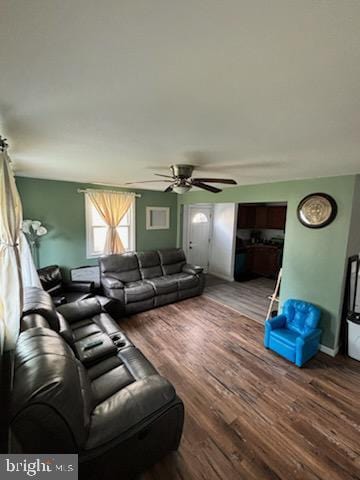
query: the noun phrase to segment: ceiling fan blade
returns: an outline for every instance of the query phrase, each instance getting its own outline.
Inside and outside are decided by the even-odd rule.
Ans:
[[[174,179],[173,178],[172,176],[160,174],[154,173],[154,175],[166,178]]]
[[[165,182],[170,183],[173,181],[171,180],[150,180],[148,181],[129,182],[125,182],[125,185],[130,185],[144,183],[150,183]]]
[[[194,178],[193,180],[198,182],[215,183],[221,183],[226,184],[237,185],[237,183],[235,180],[231,179],[227,179],[211,178]]]
[[[209,191],[213,193],[218,193],[222,191],[221,189],[214,187],[198,181],[194,181],[193,180],[192,185],[205,190]]]
[[[164,193],[171,192],[173,189],[173,185],[169,185],[164,191]]]

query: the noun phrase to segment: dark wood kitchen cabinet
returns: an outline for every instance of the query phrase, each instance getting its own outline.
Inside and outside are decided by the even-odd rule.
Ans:
[[[245,229],[254,228],[255,222],[255,207],[246,205],[239,205],[238,212],[238,228],[243,228]]]
[[[274,278],[277,276],[280,267],[280,263],[281,249],[275,246],[260,244],[247,247],[246,262],[246,269],[248,274],[256,275]]]
[[[239,205],[238,212],[238,228],[247,229],[278,229],[283,230],[285,229],[286,215],[286,206],[277,206],[255,205]]]
[[[282,206],[270,206],[267,210],[267,224],[269,229],[279,229],[283,230],[285,229],[286,217],[286,207]]]
[[[267,221],[268,213],[268,207],[264,206],[256,206],[255,209],[255,228],[262,229],[269,228],[267,227],[268,219]]]

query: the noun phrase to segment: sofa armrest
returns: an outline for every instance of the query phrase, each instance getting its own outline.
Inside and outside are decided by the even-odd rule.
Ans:
[[[63,287],[65,291],[75,291],[79,292],[90,293],[94,291],[95,287],[95,286],[94,282],[90,281],[89,282],[85,281],[70,281],[68,282],[64,282]]]
[[[321,331],[322,333],[321,329],[314,329],[314,330],[306,334],[303,334],[296,339],[305,343],[308,342],[316,340],[320,341]]]
[[[202,273],[203,272],[203,268],[202,267],[189,264],[185,264],[182,268],[182,270],[184,273],[193,274],[193,275]]]
[[[120,390],[95,407],[91,415],[91,421],[89,434],[85,450],[96,448],[111,441],[139,425],[140,425],[152,415],[158,412],[176,399],[175,391],[171,384],[165,379],[158,375],[152,375],[143,379],[139,380]]]
[[[270,319],[266,320],[265,324],[264,345],[267,348],[271,347],[270,346],[270,339],[271,331],[276,329],[281,328],[286,324],[286,316],[282,314],[277,316]]]
[[[266,321],[266,328],[268,328],[270,330],[281,328],[285,325],[286,321],[286,316],[282,314],[281,314]]]
[[[41,315],[36,313],[30,313],[30,314],[23,316],[20,323],[20,330],[21,332],[32,328],[42,327],[43,328],[51,328],[49,324],[45,318]]]
[[[124,287],[124,283],[117,279],[112,277],[107,276],[101,278],[101,282],[103,286],[103,287],[111,289],[123,289]]]
[[[102,310],[103,313],[107,313],[111,318],[112,319],[118,319],[124,313],[120,305],[119,307],[119,303],[118,299],[114,298],[107,297],[97,295],[99,296],[96,296],[97,301],[101,304]],[[116,326],[113,331],[118,331],[119,327],[117,323],[113,325]],[[121,290],[117,290],[118,293],[123,293],[123,292],[122,288]]]

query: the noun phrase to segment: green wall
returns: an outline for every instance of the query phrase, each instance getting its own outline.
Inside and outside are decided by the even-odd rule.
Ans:
[[[205,203],[278,202],[284,201],[288,204],[283,266],[283,278],[280,298],[281,302],[290,297],[302,298],[320,306],[323,312],[322,321],[323,334],[322,344],[330,348],[337,348],[337,336],[341,313],[345,266],[347,261],[349,235],[351,220],[353,226],[357,216],[353,208],[355,187],[359,184],[359,176],[347,176],[284,182],[228,188],[216,195],[210,193],[198,191],[183,195],[167,194],[145,190],[135,190],[143,196],[136,200],[136,249],[141,250],[171,247],[181,243],[181,206],[185,204]],[[85,224],[85,206],[84,195],[77,193],[78,188],[94,188],[94,185],[17,177],[17,184],[24,206],[24,218],[39,219],[49,228],[49,234],[41,240],[40,255],[40,266],[56,263],[67,269],[75,266],[96,264],[96,259],[86,259]],[[296,216],[296,209],[299,202],[305,195],[319,191],[330,194],[336,199],[338,206],[338,215],[334,222],[326,228],[317,230],[308,229],[299,223]],[[171,226],[170,230],[149,231],[145,229],[145,206],[169,206],[171,210]]]
[[[52,264],[58,264],[67,271],[71,267],[97,264],[97,259],[86,259],[85,195],[77,192],[78,188],[108,188],[85,184],[21,177],[16,177],[17,186],[22,200],[24,212],[24,219],[38,219],[49,229],[49,234],[42,238],[39,251],[40,267]],[[141,198],[136,198],[136,250],[143,250],[172,247],[176,246],[177,216],[177,194],[151,191],[147,190],[138,190],[130,189],[141,194]],[[157,206],[170,207],[170,230],[146,230],[146,206]]]
[[[283,201],[288,203],[283,265],[283,276],[280,299],[281,302],[291,297],[307,300],[321,307],[323,313],[321,324],[323,329],[322,344],[331,348],[337,348],[337,336],[341,313],[344,275],[347,258],[347,247],[355,185],[358,179],[354,175],[337,177],[275,183],[227,188],[221,193],[215,195],[210,193],[198,191],[178,196],[178,211],[179,225],[181,225],[181,205],[201,203],[250,202],[277,202]],[[296,213],[297,205],[304,196],[315,192],[324,192],[333,196],[338,204],[338,214],[334,222],[326,228],[320,229],[310,229],[303,226],[297,219]],[[181,228],[178,228],[178,244],[181,244]]]

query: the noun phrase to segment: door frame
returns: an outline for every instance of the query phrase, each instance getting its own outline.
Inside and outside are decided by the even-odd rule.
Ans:
[[[214,204],[208,203],[200,203],[198,204],[191,204],[183,206],[183,228],[182,241],[183,249],[187,258],[188,258],[189,254],[189,228],[190,212],[191,208],[210,208],[211,210],[210,216],[209,233],[209,246],[208,244],[209,252],[209,263],[210,261],[210,257],[212,245],[213,229],[213,224]],[[205,274],[210,270],[210,263],[208,268],[207,268]]]

